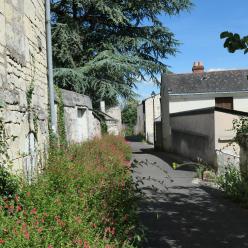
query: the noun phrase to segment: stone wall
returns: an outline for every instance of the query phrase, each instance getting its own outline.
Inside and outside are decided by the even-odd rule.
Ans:
[[[106,114],[110,116],[114,120],[108,120],[106,123],[108,127],[108,133],[116,135],[120,135],[122,131],[122,121],[121,110],[119,106],[114,106],[116,107],[112,107],[106,110]]]
[[[8,138],[9,153],[13,166],[13,171],[24,172],[29,178],[37,166],[37,164],[41,165],[43,154],[47,149],[48,137],[48,107],[47,72],[46,45],[45,14],[45,0],[0,0],[0,98],[4,105],[1,113]]]

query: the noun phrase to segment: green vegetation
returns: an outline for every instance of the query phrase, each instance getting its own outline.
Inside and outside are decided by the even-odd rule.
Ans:
[[[124,97],[128,97],[133,94],[133,88],[137,80],[151,79],[158,83],[157,74],[167,71],[167,67],[162,61],[170,55],[175,55],[178,43],[173,34],[168,28],[164,27],[162,23],[159,19],[160,14],[175,15],[184,10],[188,10],[191,6],[191,0],[155,0],[151,1],[143,0],[139,1],[135,0],[123,1],[117,0],[113,1],[107,0],[51,0],[51,5],[53,20],[53,49],[55,72],[55,81],[60,87],[89,95],[92,98],[95,105],[101,100],[105,100],[108,106],[115,104],[119,96]]]
[[[126,130],[126,135],[128,135],[129,136],[134,134],[134,128],[136,124],[137,118],[137,111],[138,101],[134,99],[131,99],[127,101],[122,111],[122,121],[125,125],[126,124],[127,129]]]
[[[240,35],[239,34],[226,31],[224,32],[222,32],[220,36],[221,39],[225,39],[224,45],[225,49],[226,47],[230,53],[233,53],[237,51],[238,50],[243,50],[245,55],[248,51],[248,36],[240,37]]]
[[[224,192],[226,196],[248,208],[248,173],[247,175],[248,168],[248,162],[245,154],[240,154],[240,160],[239,169],[234,166],[235,165],[230,164],[225,168],[225,172],[221,174],[218,178],[217,182],[219,186]],[[233,121],[233,128],[236,133],[235,141],[239,144],[241,149],[247,154],[247,144],[248,122],[248,117],[242,117]]]
[[[0,243],[9,248],[19,247],[47,247],[51,248],[60,247],[101,247],[105,248],[116,247],[136,247],[136,241],[140,238],[136,233],[136,195],[130,172],[129,160],[131,156],[130,148],[121,137],[106,136],[101,139],[96,139],[90,142],[51,151],[47,167],[44,173],[38,178],[36,183],[30,186],[23,186],[18,195],[9,179],[11,196],[2,193],[0,200]]]
[[[224,192],[226,196],[234,201],[239,203],[243,205],[244,207],[248,207],[248,181],[242,179],[240,171],[232,165],[231,165],[226,168],[226,169],[224,173],[218,177],[217,182],[219,186]]]

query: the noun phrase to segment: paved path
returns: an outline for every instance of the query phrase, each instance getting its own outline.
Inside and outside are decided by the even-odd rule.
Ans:
[[[139,184],[145,194],[144,198],[140,203],[140,219],[146,230],[147,238],[143,245],[144,248],[154,247],[159,248],[165,248],[169,247],[178,248],[193,248],[197,247],[204,248],[239,248],[248,247],[248,210],[243,209],[236,205],[225,199],[219,191],[207,187],[191,184],[195,173],[188,171],[179,170],[173,171],[169,165],[175,158],[164,154],[154,152],[152,146],[146,144],[135,142],[131,142],[133,153],[133,159],[140,162],[133,175],[136,181],[142,180],[144,184]]]

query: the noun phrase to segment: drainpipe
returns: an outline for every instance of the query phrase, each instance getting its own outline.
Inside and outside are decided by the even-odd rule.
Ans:
[[[48,77],[49,97],[50,110],[51,120],[51,125],[52,131],[55,135],[57,132],[57,125],[55,109],[55,97],[54,92],[53,73],[52,53],[51,28],[51,23],[50,4],[50,0],[46,0],[46,32],[47,32],[46,36],[47,42],[47,53]]]

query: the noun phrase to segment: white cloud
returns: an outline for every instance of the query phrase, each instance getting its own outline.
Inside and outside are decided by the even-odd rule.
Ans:
[[[235,70],[235,68],[230,69],[220,68],[211,68],[207,70],[207,72],[220,71],[233,70]]]

